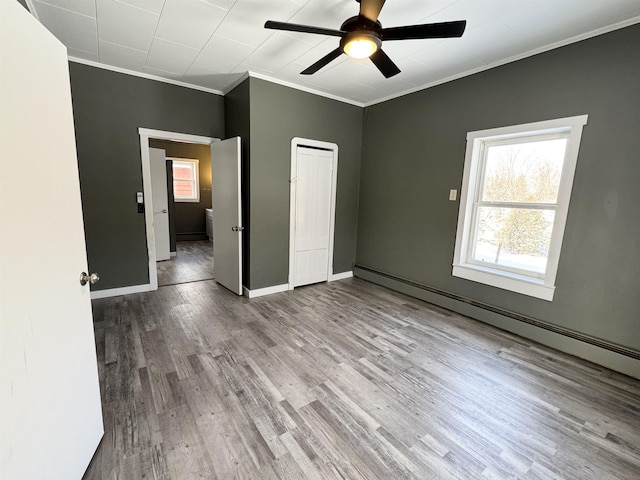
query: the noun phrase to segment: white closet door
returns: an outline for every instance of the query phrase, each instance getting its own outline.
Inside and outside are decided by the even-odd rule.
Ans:
[[[295,234],[295,252],[294,287],[328,280],[329,272],[329,247],[330,241],[332,182],[333,152],[329,151],[302,147],[298,147],[297,154],[297,172]]]

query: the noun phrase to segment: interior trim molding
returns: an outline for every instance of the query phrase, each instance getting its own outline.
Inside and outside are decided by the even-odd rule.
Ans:
[[[482,302],[450,292],[426,285],[361,265],[356,264],[354,268],[380,276],[422,290],[482,309],[483,310],[516,320],[521,322],[589,344],[633,359],[640,360],[640,351],[636,350],[556,325]]]
[[[335,274],[330,275],[328,280],[329,282],[336,281],[353,277],[353,271],[348,271],[339,273]]]
[[[102,290],[91,291],[90,296],[92,300],[112,297],[131,294],[139,293],[148,292],[155,290],[151,284],[143,284]]]
[[[278,79],[262,74],[250,71],[249,70],[248,75],[250,77],[256,78],[287,87],[308,93],[349,104],[363,108],[367,105],[362,102],[360,102],[335,95],[312,88],[296,84],[295,83]]]
[[[442,79],[419,86],[372,101],[364,103],[362,106],[367,107],[381,103],[420,91],[481,72],[539,54],[559,48],[591,38],[630,26],[640,22],[640,15],[614,24],[606,26],[587,32],[556,42],[510,57],[503,59]]]
[[[262,288],[260,289],[250,290],[245,286],[243,286],[243,294],[249,298],[256,298],[262,296],[278,293],[285,292],[289,290],[289,284],[283,284],[281,285],[277,285],[269,287]]]
[[[68,56],[68,60],[71,62],[82,64],[102,69],[132,76],[160,82],[214,94],[224,96],[225,93],[222,91],[185,82],[169,79],[155,75],[131,70],[125,68],[108,65],[100,62],[72,56]]]
[[[207,145],[221,141],[216,138],[183,133],[158,130],[139,127],[138,130],[140,141],[141,164],[143,185],[143,194],[145,206],[144,211],[148,257],[148,268],[150,283],[150,291],[158,289],[155,243],[155,238],[153,218],[153,207],[151,187],[151,175],[149,139],[156,139]]]

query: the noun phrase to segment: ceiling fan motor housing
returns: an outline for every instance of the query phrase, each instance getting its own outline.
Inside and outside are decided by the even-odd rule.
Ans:
[[[382,42],[381,36],[376,31],[382,27],[379,21],[373,22],[367,18],[359,15],[348,19],[341,25],[341,30],[348,33],[343,34],[340,41],[340,47],[346,54],[355,58],[364,58],[369,56],[373,53],[381,48]],[[349,47],[354,43],[363,41],[371,45],[368,54],[363,54],[359,56],[352,54]]]

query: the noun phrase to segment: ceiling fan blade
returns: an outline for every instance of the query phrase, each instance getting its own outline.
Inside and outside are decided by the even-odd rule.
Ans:
[[[444,38],[461,37],[464,32],[466,25],[466,20],[458,21],[406,26],[386,28],[381,29],[377,32],[381,35],[382,40],[399,40],[416,39],[439,38]]]
[[[327,35],[334,36],[342,36],[345,32],[338,30],[328,29],[319,27],[295,24],[283,22],[271,21],[267,21],[264,26],[264,28],[271,29],[289,31],[307,33]]]
[[[373,22],[376,22],[383,6],[386,0],[360,0],[360,8],[359,15],[363,16],[367,18]]]
[[[385,77],[389,78],[401,72],[400,70],[394,62],[380,49],[371,55],[370,59]]]
[[[315,73],[335,59],[340,56],[343,52],[342,48],[340,46],[322,58],[306,69],[301,72],[301,74],[306,75],[310,75]]]

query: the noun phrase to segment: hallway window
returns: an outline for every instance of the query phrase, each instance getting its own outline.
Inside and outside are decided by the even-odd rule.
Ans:
[[[527,295],[551,301],[554,294],[556,276],[582,129],[587,119],[587,115],[468,133],[464,174],[453,270],[453,276],[459,277]]]
[[[174,198],[175,202],[200,202],[199,176],[199,160],[195,159],[173,158],[169,158],[173,163],[173,176]]]

